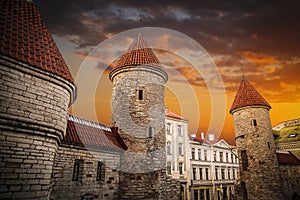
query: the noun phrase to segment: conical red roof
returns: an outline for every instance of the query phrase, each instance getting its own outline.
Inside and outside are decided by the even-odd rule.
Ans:
[[[27,63],[37,68],[53,73],[73,83],[73,79],[69,70],[50,33],[42,21],[37,8],[33,3],[26,0],[1,0],[0,5],[0,54],[10,57],[22,62]]]
[[[114,68],[115,69],[121,67],[130,66],[134,66],[143,65],[161,68],[161,64],[160,62],[154,53],[149,44],[140,34],[132,43],[129,48],[127,52],[121,56],[121,57]]]
[[[267,101],[260,95],[250,83],[246,80],[242,80],[240,84],[239,88],[237,92],[233,103],[231,107],[230,112],[232,114],[234,110],[240,108],[248,106],[259,105],[268,107],[270,109],[271,107]]]

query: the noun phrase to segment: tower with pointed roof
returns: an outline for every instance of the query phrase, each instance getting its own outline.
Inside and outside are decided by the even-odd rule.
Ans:
[[[1,199],[49,199],[51,190],[51,183],[52,171],[54,164],[54,158],[59,144],[65,133],[67,122],[67,115],[69,106],[72,102],[72,97],[74,89],[73,79],[65,62],[60,53],[49,32],[42,21],[39,13],[36,7],[31,1],[23,0],[1,0],[0,5],[0,99],[1,104],[0,115],[0,135],[1,139],[0,156],[0,168]]]
[[[128,149],[121,159],[120,190],[120,199],[157,199],[161,198],[159,183],[162,173],[165,173],[165,139],[164,86],[168,77],[161,64],[154,53],[149,44],[140,34],[132,43],[126,53],[121,56],[116,65],[108,75],[113,83],[112,102],[112,123],[118,127],[119,132],[127,145]]]
[[[236,146],[238,151],[239,163],[239,170],[240,174],[236,190],[237,199],[250,200],[262,199],[267,200],[284,199],[279,178],[279,170],[278,161],[276,155],[275,144],[273,136],[269,113],[271,107],[267,101],[262,97],[248,81],[243,79],[241,82],[230,111],[233,116],[234,120]]]

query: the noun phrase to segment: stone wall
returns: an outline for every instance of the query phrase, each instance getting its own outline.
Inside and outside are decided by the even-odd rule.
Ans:
[[[56,151],[58,143],[65,132],[66,127],[68,107],[70,103],[73,85],[58,76],[39,70],[28,65],[0,55],[0,119],[1,145],[0,149],[1,177],[1,191],[0,198],[27,199],[48,199],[51,190],[50,183],[51,170],[53,165],[54,155]]]
[[[55,159],[55,163],[53,173],[53,189],[51,195],[51,199],[59,199],[63,200],[76,199],[80,199],[85,196],[93,197],[95,199],[118,199],[119,173],[118,169],[120,160],[120,155],[116,153],[110,152],[111,153],[97,150],[92,151],[91,149],[88,150],[83,147],[63,144],[58,148],[58,152]],[[73,180],[74,167],[74,163],[76,159],[81,161],[80,166],[81,170],[78,180]],[[96,179],[98,161],[103,162],[104,166],[100,181]]]
[[[268,108],[261,106],[250,106],[233,112],[236,137],[236,146],[238,151],[240,179],[239,180],[240,192],[237,192],[238,195],[242,190],[242,197],[237,199],[266,199],[279,200],[283,199],[282,193],[283,194],[279,176],[279,168],[275,148],[275,143],[273,137]]]
[[[279,166],[280,172],[280,178],[282,185],[283,189],[286,199],[292,199],[293,196],[295,192],[299,195],[300,195],[300,165],[281,165]]]

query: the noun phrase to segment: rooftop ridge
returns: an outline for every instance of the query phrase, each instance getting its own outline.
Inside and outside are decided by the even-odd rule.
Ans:
[[[112,131],[111,128],[102,124],[95,122],[85,119],[81,118],[76,116],[68,115],[68,120],[71,121],[85,125],[92,127],[99,128],[99,129],[111,132]]]
[[[271,106],[269,104],[259,93],[246,79],[243,79],[240,84],[239,88],[237,92],[232,105],[230,109],[230,113],[232,114],[234,110],[244,107],[257,105],[258,106],[264,106],[268,108],[269,109],[271,109]]]

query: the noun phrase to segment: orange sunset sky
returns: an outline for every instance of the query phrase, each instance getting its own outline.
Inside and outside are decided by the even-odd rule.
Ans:
[[[73,107],[73,114],[91,120],[97,120],[103,124],[110,125],[111,89],[112,85],[108,78],[109,66],[118,56],[124,53],[136,35],[141,32],[144,38],[149,41],[159,59],[169,74],[169,80],[166,86],[166,93],[165,104],[168,109],[181,115],[189,121],[189,134],[204,132],[214,132],[217,137],[226,139],[230,144],[234,144],[233,118],[228,112],[242,77],[242,70],[247,79],[273,107],[270,111],[271,121],[273,126],[283,121],[300,117],[300,27],[299,1],[286,3],[282,1],[256,1],[250,0],[240,1],[233,4],[229,2],[205,1],[161,1],[157,2],[151,1],[101,1],[97,0],[83,1],[55,1],[35,2],[40,11],[42,19],[52,34],[75,79],[80,79],[76,83],[78,87],[78,98]],[[182,41],[174,36],[168,31],[154,31],[143,27],[160,27],[176,31],[185,36]],[[201,45],[201,49],[184,48],[185,43],[189,38]],[[115,38],[118,33],[118,40],[104,45],[105,41],[110,41]],[[205,64],[209,56],[212,60],[210,64]],[[197,70],[197,65],[202,66],[201,70]],[[192,64],[191,59],[199,60]],[[177,52],[184,52],[184,56]],[[95,51],[99,46],[101,50]],[[210,83],[205,79],[209,77]],[[170,50],[163,50],[159,47]],[[215,128],[221,126],[221,129]]]

